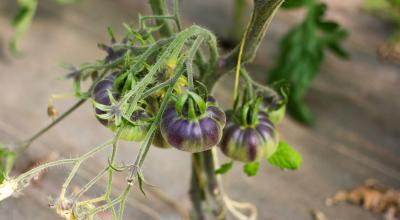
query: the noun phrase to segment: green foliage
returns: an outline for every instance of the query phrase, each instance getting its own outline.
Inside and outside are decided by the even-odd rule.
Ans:
[[[18,0],[19,8],[19,10],[15,17],[13,18],[12,25],[15,29],[15,33],[13,38],[10,44],[10,48],[12,52],[16,53],[18,50],[17,45],[22,36],[26,31],[30,25],[32,21],[34,15],[38,4],[37,0]]]
[[[14,36],[13,37],[10,43],[10,49],[14,54],[18,53],[18,44],[21,39],[23,35],[27,30],[31,24],[37,8],[38,4],[38,0],[18,0],[17,2],[19,6],[19,9],[17,13],[14,17],[11,23],[15,30]],[[62,4],[68,4],[77,2],[80,0],[56,0],[57,3]]]
[[[300,24],[293,27],[283,38],[280,43],[280,54],[275,66],[270,72],[269,81],[270,83],[282,81],[287,81],[290,85],[290,93],[287,106],[289,114],[299,121],[306,124],[312,124],[314,118],[308,107],[304,104],[303,99],[307,91],[318,72],[324,57],[325,50],[329,50],[338,56],[344,58],[348,57],[347,53],[340,47],[340,42],[346,38],[347,32],[336,22],[324,19],[324,15],[327,7],[324,3],[315,3],[311,1],[307,1],[307,5],[308,11],[306,16]],[[300,2],[297,6],[303,6]],[[290,0],[288,3],[294,2]]]
[[[4,148],[2,144],[0,144],[0,184],[3,182],[6,176],[10,170],[12,166],[15,157],[15,153]]]
[[[217,174],[224,174],[226,173],[232,168],[233,164],[233,160],[231,160],[231,161],[222,165],[214,172]]]
[[[278,167],[282,169],[286,169],[293,170],[297,169],[301,166],[302,162],[302,158],[300,154],[293,148],[287,143],[283,141],[280,141],[278,147],[276,151],[268,160],[270,164]]]
[[[255,176],[257,173],[259,169],[259,162],[251,162],[253,163],[248,163],[243,166],[243,169],[245,173],[249,176]]]
[[[400,42],[400,0],[365,0],[363,8],[367,11],[373,13],[386,20],[393,23],[395,27],[389,39],[390,42]]]

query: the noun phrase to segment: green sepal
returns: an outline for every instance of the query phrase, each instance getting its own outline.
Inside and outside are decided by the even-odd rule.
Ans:
[[[184,93],[180,95],[177,100],[175,104],[176,112],[177,110],[178,115],[179,115],[183,116],[182,115],[183,108],[189,96],[188,93]]]
[[[248,114],[250,110],[250,107],[248,103],[244,104],[241,108],[240,113],[240,122],[241,126],[247,126],[248,124]]]
[[[256,125],[258,122],[258,118],[259,112],[262,102],[262,101],[261,97],[258,97],[254,102],[251,109],[251,116],[250,114],[251,119],[250,122],[252,126]]]
[[[204,114],[206,110],[206,103],[203,98],[196,94],[196,93],[189,91],[188,92],[188,93],[198,107],[200,111],[200,114]]]
[[[195,108],[193,99],[188,99],[188,118],[192,120],[195,120],[197,118],[196,114],[196,110]]]

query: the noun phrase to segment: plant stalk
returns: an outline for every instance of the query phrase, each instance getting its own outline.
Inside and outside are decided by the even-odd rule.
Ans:
[[[208,150],[203,152],[193,154],[192,159],[192,168],[191,187],[189,192],[191,200],[193,206],[192,215],[192,219],[200,220],[209,219],[213,219],[222,220],[226,219],[225,212],[225,207],[222,196],[220,187],[222,187],[217,180],[215,170],[215,166],[213,158],[213,150]]]
[[[246,34],[246,43],[243,48],[241,62],[242,65],[252,61],[255,56],[259,46],[274,16],[284,1],[285,0],[254,0],[254,4],[250,22]],[[224,57],[220,58],[220,59],[215,69],[215,73],[209,75],[205,79],[204,83],[208,88],[211,91],[218,79],[222,76],[234,69],[237,63],[237,59],[239,55],[240,49],[240,45],[239,45]]]
[[[169,15],[167,6],[165,0],[149,0],[149,3],[153,12],[154,15],[164,16],[168,16]],[[157,25],[161,26],[159,33],[160,33],[162,37],[168,37],[172,35],[173,33],[172,28],[170,23],[164,19],[157,19],[156,22]]]

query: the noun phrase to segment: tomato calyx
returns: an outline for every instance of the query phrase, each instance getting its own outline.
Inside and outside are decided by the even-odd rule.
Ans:
[[[245,103],[240,107],[234,111],[234,120],[242,127],[255,127],[258,123],[258,117],[260,109],[261,103],[261,98],[256,98],[255,100],[249,101]]]
[[[206,111],[207,105],[203,98],[191,91],[188,91],[179,96],[175,104],[175,107],[178,114],[181,118],[188,119],[191,121],[197,121],[201,119],[206,115]]]

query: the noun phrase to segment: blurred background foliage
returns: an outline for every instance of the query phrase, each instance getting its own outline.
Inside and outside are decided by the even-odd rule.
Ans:
[[[375,14],[380,17],[392,23],[394,27],[391,36],[389,37],[389,41],[392,42],[399,42],[400,40],[400,0],[366,0],[364,4],[364,9],[369,12]]]
[[[38,0],[18,0],[17,2],[19,6],[19,9],[17,13],[14,17],[11,23],[15,30],[15,33],[10,43],[10,49],[14,54],[18,53],[18,43],[21,39],[24,33],[26,32],[30,25],[32,21],[36,11],[38,3]],[[57,3],[62,4],[69,4],[78,2],[80,0],[55,0]]]
[[[367,12],[374,15],[379,18],[386,21],[391,29],[391,33],[388,37],[387,42],[381,44],[381,45],[378,49],[379,58],[383,61],[400,64],[400,0],[366,0],[364,3],[363,9]]]
[[[279,55],[273,67],[269,72],[268,77],[268,83],[273,84],[279,82],[286,82],[290,84],[290,92],[287,107],[288,112],[293,118],[302,123],[310,125],[314,122],[314,116],[303,101],[308,89],[310,88],[312,81],[316,76],[323,61],[325,52],[329,51],[341,58],[348,58],[348,54],[340,45],[347,35],[347,31],[336,22],[331,20],[327,20],[324,16],[327,9],[327,5],[313,0],[290,0],[283,3],[283,8],[292,10],[295,9],[303,8],[307,11],[305,16],[301,22],[290,29],[282,38],[280,42],[280,50]]]

